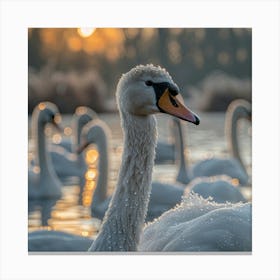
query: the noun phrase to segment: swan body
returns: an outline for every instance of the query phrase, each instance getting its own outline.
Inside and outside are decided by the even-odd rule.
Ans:
[[[160,251],[180,251],[191,252],[198,251],[202,252],[225,251],[251,251],[252,247],[251,236],[252,232],[251,225],[251,203],[225,204],[218,204],[202,198],[196,194],[192,194],[183,200],[181,204],[165,213],[158,219],[146,226],[141,237],[138,249],[140,251],[147,251],[151,252]]]
[[[32,117],[32,130],[33,136],[35,140],[35,166],[30,166],[28,172],[28,198],[31,199],[47,198],[45,199],[54,198],[59,198],[61,195],[61,184],[51,164],[51,160],[47,151],[46,138],[44,131],[45,127],[47,123],[52,123],[56,125],[55,119],[59,113],[57,108],[54,104],[47,102],[42,102],[33,110]]]
[[[238,187],[233,185],[231,177],[224,175],[219,176],[205,177],[200,177],[193,180],[184,191],[184,195],[188,195],[191,192],[198,194],[204,198],[208,198],[211,197],[214,202],[218,203],[222,203],[231,202],[231,203],[246,202],[246,200]]]
[[[53,148],[50,152],[49,150],[50,155],[54,168],[55,171],[58,177],[62,180],[68,177],[77,177],[81,178],[83,176],[87,169],[86,163],[84,161],[82,156],[68,151],[62,147],[58,146]]]
[[[63,252],[76,251],[80,252],[85,251],[89,248],[93,241],[93,239],[88,238],[77,235],[66,233],[67,232],[56,231],[38,230],[28,234],[28,252],[41,251],[39,252],[50,251]]]

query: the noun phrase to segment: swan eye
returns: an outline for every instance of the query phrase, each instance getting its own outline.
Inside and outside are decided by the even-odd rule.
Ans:
[[[152,86],[153,84],[154,83],[150,80],[146,81],[145,80],[145,84],[148,86]]]

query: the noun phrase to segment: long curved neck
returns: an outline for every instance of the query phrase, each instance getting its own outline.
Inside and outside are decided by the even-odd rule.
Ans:
[[[92,251],[133,251],[137,250],[137,246],[144,222],[147,211],[148,204],[151,187],[152,172],[154,161],[156,140],[157,136],[156,123],[154,116],[133,116],[128,114],[122,116],[124,135],[124,148],[121,167],[116,188],[108,209],[105,215],[103,223],[100,232],[95,241],[89,250]]]
[[[246,169],[241,157],[238,142],[238,121],[239,119],[248,117],[250,113],[247,108],[243,107],[244,106],[239,106],[234,109],[230,114],[226,116],[225,129],[225,131],[227,139],[229,151],[232,157],[236,158],[240,163],[246,173]]]
[[[80,136],[82,128],[82,125],[81,125],[79,116],[75,115],[72,117],[71,125],[73,129],[73,131],[71,139],[72,147],[71,147],[74,152],[76,148],[79,147],[80,141]]]
[[[176,149],[175,150],[177,154],[176,158],[178,159],[178,163],[179,167],[178,173],[176,179],[177,181],[182,183],[185,184],[189,183],[190,181],[187,169],[187,164],[184,152],[185,148],[185,144],[183,134],[182,127],[180,121],[180,120],[175,119],[177,120],[173,120],[174,124],[174,128],[179,132],[175,131],[174,135],[179,135],[179,136],[175,138],[175,145]]]
[[[44,131],[46,123],[42,123],[39,119],[38,119],[34,128],[33,129],[33,133],[35,140],[35,148],[37,153],[35,162],[39,165],[40,169],[40,175],[44,174],[49,175],[49,166],[48,162],[50,161],[49,157],[49,153],[47,152],[46,145],[46,137]]]
[[[94,192],[92,201],[92,205],[96,205],[104,201],[107,197],[108,176],[109,165],[108,158],[108,148],[106,135],[104,134],[105,135],[100,135],[100,137],[96,142],[97,148],[99,153],[98,174],[97,184]]]

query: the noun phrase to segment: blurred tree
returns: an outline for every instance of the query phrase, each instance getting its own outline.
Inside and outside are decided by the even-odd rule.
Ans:
[[[33,28],[28,31],[29,42],[28,47],[28,62],[30,71],[29,102],[30,113],[34,103],[43,98],[51,97],[58,102],[63,103],[66,99],[76,103],[70,106],[69,102],[63,106],[62,111],[70,112],[77,103],[96,101],[94,109],[103,110],[107,108],[105,104],[107,99],[112,97],[115,90],[115,86],[121,74],[137,64],[144,64],[149,63],[158,64],[168,69],[171,75],[176,77],[176,81],[183,91],[183,95],[188,96],[187,90],[189,86],[197,84],[215,70],[220,70],[234,77],[251,79],[252,67],[251,47],[252,43],[251,29],[239,28],[128,28],[121,29],[115,28],[79,29],[75,28]],[[78,87],[72,83],[76,74],[75,83],[85,85],[79,88],[79,94],[75,93]],[[92,73],[93,69],[97,78],[90,81],[88,71]],[[63,82],[56,81],[58,73],[65,76]],[[64,95],[58,93],[64,88],[68,89],[64,91]],[[40,79],[46,80],[47,86]],[[95,85],[93,91],[93,83],[100,83]],[[71,77],[72,81],[65,81]],[[90,98],[85,98],[87,94]]]

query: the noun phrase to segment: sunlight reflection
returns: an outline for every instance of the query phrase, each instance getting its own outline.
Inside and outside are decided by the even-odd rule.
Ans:
[[[68,136],[72,135],[72,128],[70,127],[65,127],[64,129],[64,133],[67,137]]]
[[[231,182],[232,184],[233,185],[237,187],[238,185],[239,187],[239,183],[240,184],[238,179],[236,178],[232,178]]]
[[[43,102],[41,102],[38,106],[38,107],[40,110],[44,110],[46,108],[46,104]]]
[[[89,166],[90,165],[95,163],[99,156],[98,151],[94,149],[90,149],[86,151],[86,162]]]
[[[33,167],[33,171],[35,174],[39,174],[40,172],[40,167],[39,166],[35,166]]]
[[[62,139],[61,135],[57,134],[54,134],[52,138],[52,143],[53,141],[56,145],[57,144],[61,143]]]

